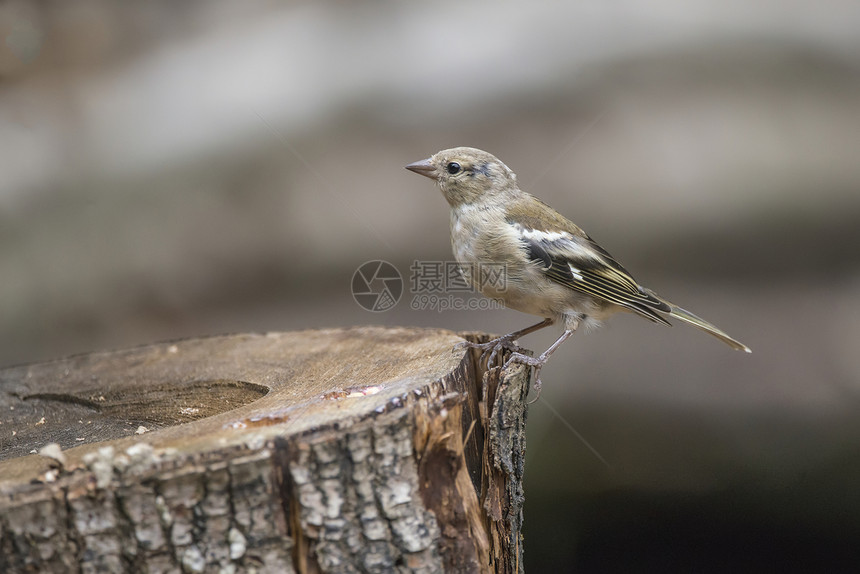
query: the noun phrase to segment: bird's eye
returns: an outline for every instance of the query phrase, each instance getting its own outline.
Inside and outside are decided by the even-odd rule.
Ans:
[[[446,167],[448,173],[452,175],[459,173],[461,171],[461,167],[459,163],[455,162],[449,162]]]

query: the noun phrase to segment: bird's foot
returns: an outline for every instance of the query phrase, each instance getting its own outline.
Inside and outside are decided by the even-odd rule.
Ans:
[[[520,354],[524,349],[515,343],[515,334],[512,333],[483,343],[477,343],[470,341],[463,341],[454,346],[455,350],[463,348],[478,349],[482,351],[481,355],[482,359],[488,352],[490,353],[488,358],[487,365],[492,366],[496,358],[502,352],[506,350],[510,351],[514,354]]]
[[[519,363],[534,368],[534,377],[532,389],[537,393],[534,398],[526,404],[531,404],[535,402],[539,399],[542,387],[542,382],[540,378],[540,372],[542,368],[548,360],[549,356],[546,352],[537,357],[534,357],[526,355],[520,352],[513,352],[505,363],[503,368],[506,368],[513,363]]]
[[[539,368],[543,367],[549,358],[543,356],[535,357],[529,356],[517,351],[511,354],[504,366],[506,368],[513,363],[518,363],[532,367]]]

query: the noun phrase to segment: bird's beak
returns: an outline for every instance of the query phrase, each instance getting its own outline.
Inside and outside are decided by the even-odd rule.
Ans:
[[[435,167],[428,157],[428,159],[423,160],[412,163],[405,166],[406,169],[435,180],[437,176]]]

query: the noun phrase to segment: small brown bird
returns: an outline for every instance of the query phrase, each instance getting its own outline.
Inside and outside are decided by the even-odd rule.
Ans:
[[[619,311],[631,312],[657,323],[671,325],[662,314],[682,320],[716,337],[735,349],[750,352],[749,348],[710,323],[662,298],[649,289],[639,285],[621,264],[577,226],[541,201],[518,187],[516,176],[507,166],[491,154],[475,148],[460,147],[441,151],[427,159],[407,165],[407,169],[436,181],[451,208],[451,236],[454,255],[464,274],[483,295],[502,301],[507,307],[545,318],[541,322],[483,344],[468,344],[490,352],[490,362],[502,348],[513,351],[505,365],[516,362],[535,367],[535,389],[540,392],[540,370],[555,351],[579,326],[596,327],[607,317]],[[563,324],[564,330],[560,337],[537,358],[525,355],[515,341],[520,337],[551,325],[557,321]],[[503,269],[503,280],[488,281],[481,268]]]

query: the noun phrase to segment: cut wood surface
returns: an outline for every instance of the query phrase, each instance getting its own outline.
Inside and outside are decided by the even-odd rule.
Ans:
[[[524,434],[528,370],[518,365],[503,373],[483,365],[478,352],[454,347],[463,337],[447,331],[400,328],[359,328],[212,337],[74,357],[0,370],[0,572],[521,572]]]

